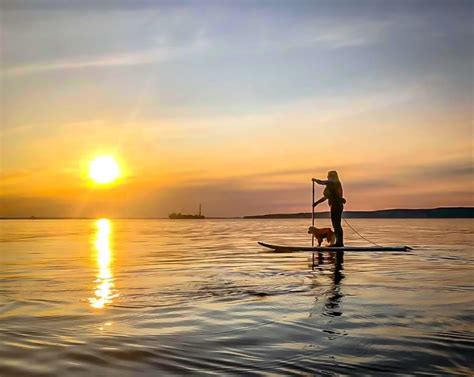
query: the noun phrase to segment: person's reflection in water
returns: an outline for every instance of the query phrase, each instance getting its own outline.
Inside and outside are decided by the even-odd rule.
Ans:
[[[327,297],[323,309],[323,315],[334,316],[340,316],[343,314],[341,304],[342,297],[344,296],[341,291],[341,282],[345,277],[343,272],[344,268],[344,251],[339,251],[335,252],[330,252],[326,259],[321,251],[314,260],[318,262],[314,266],[317,270],[322,271],[332,265],[334,266],[331,278],[331,283],[326,293]]]
[[[331,287],[328,292],[328,296],[325,305],[325,311],[327,315],[332,316],[340,316],[343,314],[341,304],[341,300],[344,295],[341,292],[341,286],[340,282],[344,277],[343,271],[344,255],[344,251],[338,251],[331,254],[329,259],[334,265],[333,281]]]

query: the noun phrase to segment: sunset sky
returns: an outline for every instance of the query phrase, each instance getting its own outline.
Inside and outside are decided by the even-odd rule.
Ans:
[[[474,205],[473,146],[474,31],[472,1],[164,1],[5,1],[1,1],[0,162],[0,216],[71,216],[162,217],[173,211],[196,212],[200,202],[207,216],[239,216],[249,214],[310,211],[311,177],[324,178],[328,170],[338,169],[350,210]],[[99,155],[112,155],[118,162],[122,175],[114,184],[95,185],[88,176],[88,164]]]

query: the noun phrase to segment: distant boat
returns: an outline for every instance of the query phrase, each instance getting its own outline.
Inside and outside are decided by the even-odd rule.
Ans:
[[[201,204],[199,204],[199,213],[197,214],[192,215],[192,214],[173,213],[169,214],[169,218],[172,219],[205,219],[205,217],[201,212]]]

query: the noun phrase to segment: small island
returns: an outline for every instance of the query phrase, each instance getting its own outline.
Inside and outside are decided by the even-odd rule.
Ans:
[[[174,212],[168,215],[169,219],[205,219],[205,217],[201,212],[201,204],[199,204],[199,213],[197,214],[183,214],[179,212],[177,213]]]

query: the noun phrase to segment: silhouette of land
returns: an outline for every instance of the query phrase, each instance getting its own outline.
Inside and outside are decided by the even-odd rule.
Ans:
[[[474,207],[440,207],[442,208],[418,209],[391,209],[368,211],[344,211],[344,217],[347,218],[474,218]],[[244,219],[272,219],[311,218],[311,212],[305,212],[301,213],[287,213],[269,214],[244,216]],[[330,214],[327,212],[315,212],[315,218],[330,218]]]
[[[169,219],[205,219],[205,216],[197,214],[194,215],[190,214],[172,213],[168,215]]]
[[[198,214],[192,214],[172,213],[168,215],[169,219],[205,219],[205,217],[206,216],[202,215],[202,207],[200,203],[199,206],[199,210]]]
[[[391,209],[368,211],[344,211],[343,217],[348,218],[474,218],[474,207],[439,207],[441,208],[419,209]],[[299,213],[283,213],[256,215],[251,215],[240,217],[223,217],[213,216],[207,217],[201,214],[189,214],[173,213],[169,214],[168,218],[173,219],[263,219],[288,219],[311,218],[311,212],[303,212]],[[55,217],[33,216],[24,217],[20,216],[16,217],[0,217],[0,220],[7,220],[11,219],[20,220],[45,220],[49,219],[53,220],[94,219],[94,217]],[[112,217],[114,219],[164,219],[164,217]],[[330,214],[327,212],[315,212],[315,218],[330,218]]]

